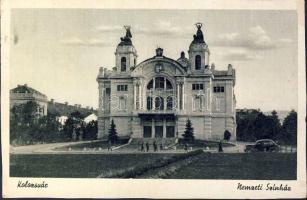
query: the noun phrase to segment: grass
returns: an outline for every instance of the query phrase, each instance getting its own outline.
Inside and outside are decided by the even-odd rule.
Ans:
[[[10,159],[10,177],[47,177],[70,178],[94,178],[103,173],[108,173],[133,167],[139,167],[147,165],[159,160],[172,157],[177,154],[165,153],[161,154],[153,153],[146,153],[142,154],[49,154],[19,155],[11,154]],[[175,173],[163,178],[174,179],[235,179],[258,180],[296,180],[296,153],[232,153],[202,153],[197,160],[175,171]]]
[[[10,154],[10,177],[46,177],[69,178],[94,178],[104,172],[122,169],[138,165],[144,165],[144,163],[150,163],[154,160],[169,157],[174,154],[153,154],[147,153],[149,154],[48,154],[18,155]]]
[[[179,179],[235,179],[258,180],[296,180],[296,153],[260,153],[240,154],[236,153],[232,154],[204,154],[197,161],[185,167],[180,169],[174,174],[166,178]]]

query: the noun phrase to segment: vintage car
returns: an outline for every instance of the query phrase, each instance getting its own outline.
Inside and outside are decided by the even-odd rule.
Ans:
[[[256,144],[248,145],[247,144],[244,151],[247,152],[274,152],[279,151],[279,145],[277,143],[270,139],[261,139],[263,140],[258,140],[254,143]]]

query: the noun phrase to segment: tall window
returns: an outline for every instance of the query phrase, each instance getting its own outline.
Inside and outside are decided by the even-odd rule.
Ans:
[[[163,97],[156,97],[155,100],[155,109],[158,110],[164,110],[164,101]]]
[[[201,68],[201,56],[200,55],[196,55],[195,58],[195,70],[200,70]]]
[[[173,99],[170,95],[168,98],[167,96],[167,110],[172,110],[173,108]]]
[[[153,101],[152,97],[147,97],[147,110],[152,110],[152,105],[153,107],[152,102]]]
[[[121,69],[122,73],[124,71],[126,71],[126,57],[122,57],[121,60]]]

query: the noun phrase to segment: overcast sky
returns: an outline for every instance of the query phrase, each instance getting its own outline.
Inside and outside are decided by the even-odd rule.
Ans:
[[[115,57],[114,53],[121,36],[125,34],[124,25],[131,25],[132,41],[138,52],[138,63],[150,57],[154,56],[156,47],[160,45],[164,50],[164,55],[177,60],[182,50],[186,53],[196,31],[194,24],[202,21],[205,40],[211,52],[210,63],[215,63],[217,69],[226,69],[229,62],[236,70],[236,80],[235,93],[237,101],[237,108],[259,108],[264,111],[297,109],[297,17],[295,11],[261,11],[197,10],[111,10],[93,9],[89,10],[73,9],[26,9],[13,11],[11,31],[13,38],[11,48],[10,84],[12,88],[25,83],[59,102],[67,101],[71,104],[80,104],[97,108],[98,102],[98,85],[96,81],[99,67],[114,67]]]

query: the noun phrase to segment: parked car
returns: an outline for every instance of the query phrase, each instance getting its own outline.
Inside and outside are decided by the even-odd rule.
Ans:
[[[270,139],[261,139],[263,140],[258,140],[254,143],[256,144],[248,145],[247,144],[244,151],[247,152],[274,152],[279,151],[279,145],[277,143]]]

